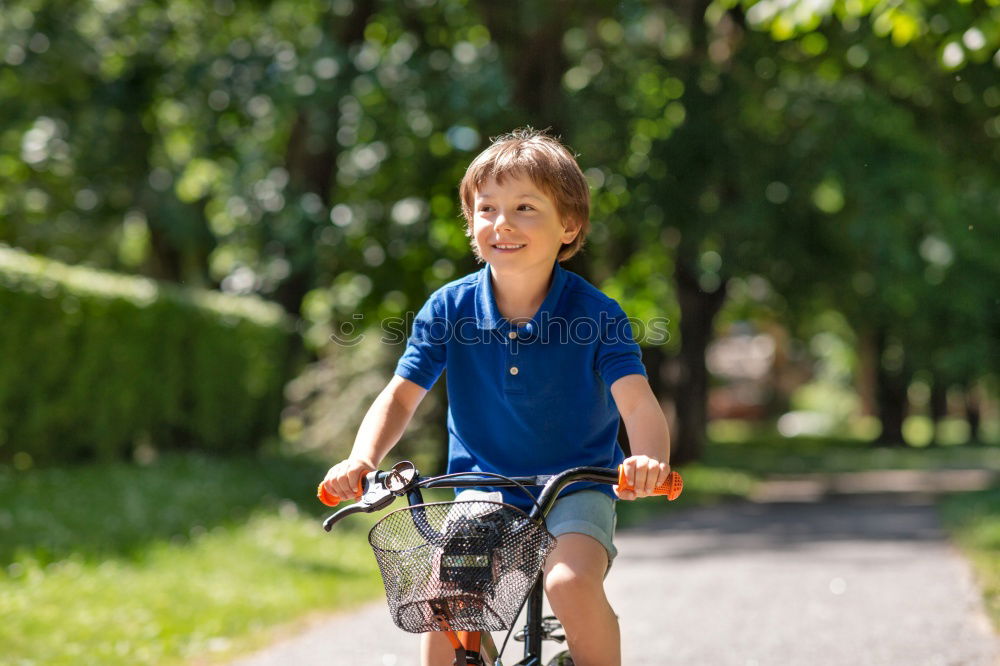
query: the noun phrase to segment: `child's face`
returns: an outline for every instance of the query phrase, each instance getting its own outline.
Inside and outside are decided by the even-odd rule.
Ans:
[[[563,243],[570,243],[578,233],[577,225],[566,228],[559,216],[555,202],[528,178],[523,176],[508,176],[500,184],[494,179],[487,180],[476,193],[474,200],[473,238],[482,258],[496,270],[550,270]]]

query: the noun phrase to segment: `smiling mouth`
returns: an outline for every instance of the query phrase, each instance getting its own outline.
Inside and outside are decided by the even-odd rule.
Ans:
[[[523,248],[526,245],[522,244],[493,244],[492,247],[496,249],[505,250],[515,250]]]

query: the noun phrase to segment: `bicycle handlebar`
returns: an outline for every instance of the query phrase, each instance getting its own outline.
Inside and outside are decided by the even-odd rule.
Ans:
[[[479,475],[474,472],[427,477],[421,477],[410,462],[397,463],[391,471],[376,470],[365,476],[359,484],[357,502],[334,513],[323,522],[324,530],[329,531],[335,523],[349,515],[360,512],[370,513],[384,508],[393,502],[397,496],[410,495],[410,504],[419,501],[419,488],[459,488],[489,486],[496,487],[533,486],[544,486],[530,517],[537,518],[548,512],[556,497],[566,486],[579,481],[591,481],[617,485],[624,490],[635,490],[627,482],[623,465],[619,465],[617,470],[597,467],[580,467],[571,469],[555,475],[543,475],[524,477],[502,477]],[[652,495],[665,496],[669,500],[675,500],[683,491],[683,480],[676,471],[671,471],[665,482],[654,489]],[[317,490],[317,498],[327,506],[336,507],[341,500],[329,494],[321,482]]]

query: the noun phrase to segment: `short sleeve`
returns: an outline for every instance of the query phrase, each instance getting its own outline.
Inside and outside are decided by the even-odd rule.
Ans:
[[[438,300],[432,295],[417,314],[414,320],[411,334],[408,339],[406,349],[398,361],[395,374],[417,384],[426,390],[430,390],[445,368],[446,358],[446,347],[449,325]]]
[[[618,304],[612,301],[611,305],[602,318],[601,332],[596,359],[596,370],[609,388],[613,383],[622,377],[633,374],[647,375],[642,361],[640,347],[635,341],[632,325],[624,312]]]

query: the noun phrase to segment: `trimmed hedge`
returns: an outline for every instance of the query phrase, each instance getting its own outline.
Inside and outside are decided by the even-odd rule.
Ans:
[[[281,307],[254,298],[181,288],[147,279],[68,265],[0,245],[0,460],[9,460],[22,451],[38,462],[122,458],[144,445],[159,449],[250,450],[276,431],[281,406],[291,328]]]

